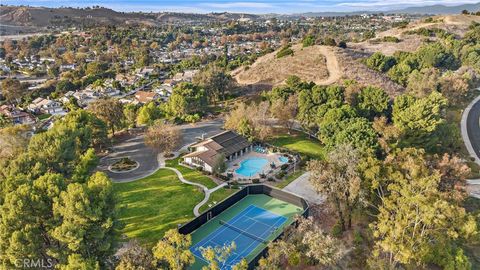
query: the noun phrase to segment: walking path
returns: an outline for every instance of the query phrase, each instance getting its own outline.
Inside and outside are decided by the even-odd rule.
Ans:
[[[193,212],[195,216],[199,216],[200,215],[200,211],[199,210],[203,205],[207,203],[210,197],[210,194],[216,191],[221,188],[225,187],[228,183],[223,183],[211,189],[209,189],[205,186],[199,183],[193,182],[190,181],[184,178],[182,174],[178,169],[166,166],[165,163],[166,165],[165,159],[162,154],[159,154],[158,159],[159,168],[164,168],[172,171],[176,173],[177,176],[181,182],[186,184],[196,186],[202,189],[202,190],[205,195],[204,199],[194,207]],[[181,152],[175,152],[173,158],[177,157],[180,153]]]

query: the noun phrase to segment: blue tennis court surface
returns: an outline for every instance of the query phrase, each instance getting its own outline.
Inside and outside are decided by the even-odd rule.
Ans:
[[[225,264],[221,269],[229,270],[234,265],[238,263],[255,249],[259,244],[264,244],[273,233],[287,221],[287,218],[273,213],[269,211],[253,205],[250,205],[241,212],[223,224],[220,220],[214,220],[211,222],[218,222],[222,225],[191,248],[191,250],[196,257],[204,260],[201,254],[201,247],[206,248],[210,246],[213,247],[227,245],[231,244],[231,242],[235,242],[236,248],[232,253]]]

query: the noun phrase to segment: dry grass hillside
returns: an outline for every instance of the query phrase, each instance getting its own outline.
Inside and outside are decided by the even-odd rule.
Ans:
[[[431,29],[435,28],[442,29],[461,37],[468,29],[472,22],[476,22],[480,23],[480,16],[468,15],[445,15],[443,16],[436,16],[432,17],[433,21],[431,22],[419,21],[411,23],[406,28],[396,28],[383,32],[377,34],[376,38],[374,39],[359,43],[352,43],[348,44],[350,48],[369,53],[373,53],[379,51],[387,55],[391,55],[397,51],[415,51],[422,43],[426,36],[408,34],[409,31],[417,30],[423,28]],[[397,37],[401,41],[397,43],[393,42],[375,42],[376,39],[381,39],[389,36]]]
[[[370,69],[360,61],[363,58],[367,56],[363,53],[349,49],[341,50],[343,49],[336,49],[336,54],[339,65],[340,71],[343,75],[343,79],[351,79],[356,81],[364,85],[372,85],[384,89],[390,97],[394,97],[404,92],[405,91],[404,87],[394,82],[384,74]]]
[[[248,67],[242,67],[232,72],[232,74],[239,84],[246,85],[257,84],[274,86],[282,83],[289,75],[295,75],[306,81],[312,81],[318,84],[329,84],[334,82],[340,77],[338,73],[338,64],[330,49],[324,46],[313,46],[304,48],[300,45],[291,46],[294,51],[294,56],[287,56],[280,58],[275,58],[277,51],[261,57],[252,65]]]

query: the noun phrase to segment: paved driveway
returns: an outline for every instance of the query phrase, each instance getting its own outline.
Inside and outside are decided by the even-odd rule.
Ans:
[[[113,147],[113,152],[100,160],[98,170],[105,172],[113,181],[118,182],[128,181],[134,179],[140,179],[156,171],[159,165],[157,158],[158,152],[148,147],[144,143],[144,139],[143,135],[139,135],[119,143]],[[117,160],[123,157],[128,157],[138,162],[140,167],[132,171],[128,172],[115,173],[108,170],[108,167],[114,163]]]
[[[97,169],[104,172],[115,182],[123,182],[136,180],[147,176],[153,173],[159,168],[158,158],[158,152],[148,147],[144,143],[144,139],[143,135],[138,135],[138,136],[128,139],[119,143],[113,147],[113,152],[100,160],[100,163]],[[216,120],[207,121],[195,124],[186,124],[179,126],[183,133],[183,139],[182,146],[189,145],[197,141],[197,138],[201,138],[203,136],[208,137],[220,132],[224,122],[220,119]],[[121,157],[129,157],[139,163],[139,167],[133,171],[127,172],[115,173],[108,170],[108,167]]]
[[[306,172],[288,185],[284,188],[282,189],[284,190],[295,194],[302,197],[308,201],[309,203],[316,204],[321,204],[325,201],[325,197],[316,193],[313,188],[313,187],[309,181],[310,172]]]

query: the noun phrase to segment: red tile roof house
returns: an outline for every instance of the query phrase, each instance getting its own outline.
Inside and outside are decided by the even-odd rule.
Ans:
[[[17,124],[24,124],[28,125],[33,124],[36,122],[36,118],[32,115],[26,112],[20,110],[10,105],[4,105],[0,106],[0,113],[1,115],[5,115],[12,123]]]
[[[135,99],[136,98],[138,102],[143,103],[148,103],[148,102],[156,100],[160,98],[160,96],[158,93],[142,91],[138,91],[135,95]]]
[[[222,155],[226,160],[231,161],[253,150],[253,145],[244,137],[232,131],[225,131],[220,133],[191,146],[190,147],[193,151],[183,157],[185,163],[191,166],[197,167],[201,167],[204,171],[211,172]]]

